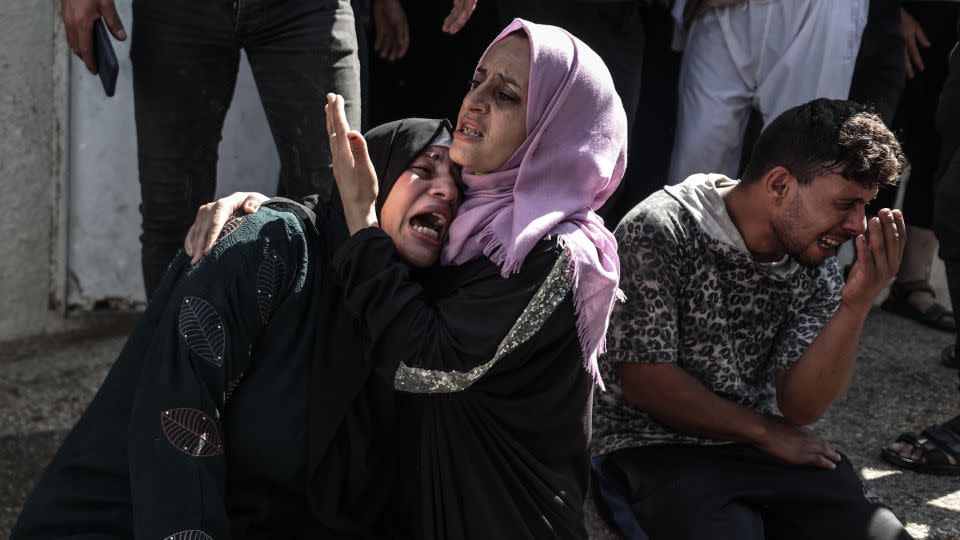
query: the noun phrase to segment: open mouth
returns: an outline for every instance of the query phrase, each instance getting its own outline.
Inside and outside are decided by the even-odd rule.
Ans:
[[[844,243],[844,241],[839,241],[829,237],[823,236],[818,239],[818,245],[823,248],[829,250],[834,249],[834,250]]]
[[[456,132],[469,137],[480,139],[484,137],[482,132],[470,125],[466,124],[462,124],[461,126],[456,129]]]
[[[424,213],[413,216],[409,221],[410,226],[416,231],[428,237],[439,241],[444,238],[447,230],[448,220],[445,216],[434,212],[429,213]]]

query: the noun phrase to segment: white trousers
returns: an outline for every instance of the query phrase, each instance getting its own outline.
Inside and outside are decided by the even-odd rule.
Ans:
[[[820,97],[846,100],[866,18],[868,0],[750,0],[745,3],[711,10],[694,22],[687,36],[679,80],[678,120],[670,169],[670,182],[677,183],[694,173],[720,173],[735,178],[741,157],[744,134],[752,107],[762,114],[764,127],[785,110]]]

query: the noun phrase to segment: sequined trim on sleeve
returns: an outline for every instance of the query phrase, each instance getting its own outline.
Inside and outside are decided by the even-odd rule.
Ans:
[[[567,295],[572,285],[572,270],[566,251],[558,260],[519,318],[499,345],[496,354],[491,360],[468,371],[445,371],[416,368],[401,363],[395,377],[394,386],[396,390],[414,393],[450,393],[464,391],[485,374],[504,357],[537,333]]]

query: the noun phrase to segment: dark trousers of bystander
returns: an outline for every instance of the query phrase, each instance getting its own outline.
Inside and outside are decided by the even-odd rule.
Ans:
[[[862,37],[860,50],[857,58],[849,95],[850,99],[873,107],[888,125],[892,122],[906,78],[904,59],[904,48],[903,39],[899,32],[901,0],[874,0],[869,3],[867,24]]]
[[[960,220],[957,213],[960,208],[960,125],[957,121],[960,116],[960,46],[954,48],[950,58],[949,73],[944,83],[936,113],[937,127],[941,140],[940,158],[941,164],[936,177],[933,217],[933,229],[940,243],[940,256],[945,262],[948,286],[954,313],[960,313]],[[960,355],[960,334],[955,342],[955,354]],[[958,20],[957,37],[960,38],[960,22]]]
[[[930,47],[921,49],[925,69],[906,82],[893,119],[892,128],[901,138],[904,151],[911,165],[910,177],[904,188],[904,198],[902,206],[908,225],[917,226],[928,229],[932,227],[934,197],[933,186],[941,159],[941,140],[936,124],[937,101],[947,77],[948,59],[955,40],[956,21],[960,12],[960,4],[948,1],[918,1],[905,4],[905,8],[918,22],[932,43]],[[897,191],[892,189],[882,190],[871,204],[867,214],[873,214],[885,207],[893,208]]]
[[[911,538],[895,515],[871,496],[847,459],[843,458],[834,471],[790,464],[747,445],[693,446],[660,445],[620,450],[609,455],[603,465],[603,476],[620,485],[618,491],[625,494],[640,526],[651,540],[747,540],[764,538],[782,540],[903,540]]]
[[[144,280],[148,297],[155,291],[169,262],[177,252],[200,204],[211,201],[215,193],[218,149],[225,117],[232,99],[237,78],[241,48],[246,52],[280,158],[278,195],[295,198],[314,193],[330,193],[333,183],[324,119],[325,93],[336,92],[345,96],[350,124],[360,126],[360,80],[354,19],[349,0],[248,0],[190,1],[134,0],[131,54],[143,226],[141,239]]]

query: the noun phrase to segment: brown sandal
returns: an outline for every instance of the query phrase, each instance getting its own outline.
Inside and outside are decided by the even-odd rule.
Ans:
[[[891,285],[889,296],[881,305],[881,309],[908,318],[932,328],[950,332],[957,332],[956,323],[949,320],[955,316],[950,310],[938,302],[932,304],[923,312],[908,301],[910,296],[913,292],[927,291],[935,298],[935,291],[925,279],[905,282],[895,282]]]

